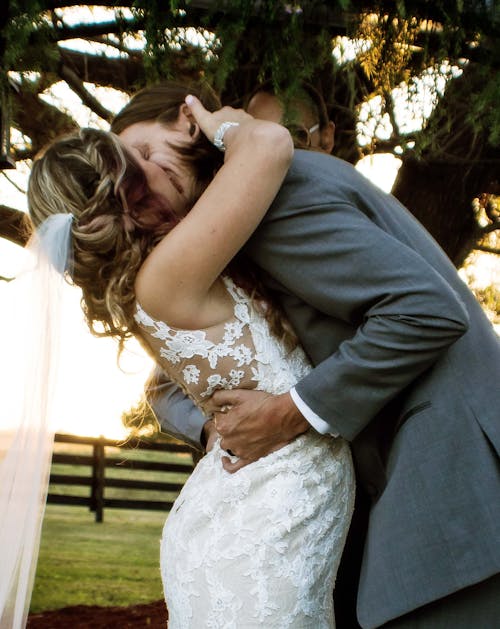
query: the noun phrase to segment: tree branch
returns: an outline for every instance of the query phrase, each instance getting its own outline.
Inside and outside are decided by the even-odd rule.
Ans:
[[[94,55],[77,51],[60,48],[60,56],[63,64],[72,69],[74,73],[85,81],[95,83],[102,86],[129,91],[131,85],[143,85],[145,81],[145,73],[141,55],[133,55],[127,58],[108,57],[101,55]]]
[[[56,41],[62,41],[75,38],[88,39],[96,36],[105,35],[111,33],[122,33],[128,31],[134,31],[143,30],[146,22],[142,19],[133,19],[115,20],[107,22],[101,22],[93,24],[79,24],[69,27],[64,26],[52,30],[52,38]]]
[[[489,234],[499,229],[500,229],[500,221],[497,220],[491,224],[487,225],[483,227],[480,227],[480,233],[484,235]]]
[[[28,160],[34,158],[36,153],[31,149],[15,149],[17,148],[12,149],[12,147],[11,147],[14,157],[15,162]]]
[[[493,254],[500,255],[500,248],[490,247],[483,245],[477,245],[473,246],[473,250],[475,250]]]
[[[391,140],[396,140],[401,137],[399,126],[396,118],[393,98],[390,92],[384,92],[383,96],[385,104],[385,111],[387,112],[392,127]]]
[[[24,134],[31,138],[32,144],[32,154],[36,154],[41,148],[59,136],[77,129],[78,125],[70,116],[62,112],[56,107],[45,102],[36,94],[28,90],[20,89],[12,92],[13,101],[15,105],[13,115],[13,125],[22,130]]]
[[[24,212],[4,205],[0,205],[0,237],[5,238],[17,245],[24,247],[29,239],[33,229],[31,221],[28,215]]]
[[[11,185],[21,193],[24,194],[26,194],[26,190],[24,190],[19,186],[12,180],[9,177],[7,173],[3,170],[2,172],[1,170],[1,175],[6,178]]]
[[[191,0],[178,6],[186,10],[182,13],[167,10],[171,28],[180,27],[199,26],[202,22],[206,28],[216,28],[222,18],[232,14],[238,14],[240,9],[232,8],[230,3],[222,3],[217,0]],[[141,30],[145,28],[146,20],[139,17],[127,19],[122,19],[94,24],[77,24],[71,27],[63,26],[52,30],[52,36],[55,41],[77,38],[87,39],[95,36],[131,30]],[[311,8],[304,6],[301,18],[305,27],[316,29],[320,27],[328,27],[332,30],[332,34],[345,34],[348,24],[352,19],[352,14],[337,8],[331,8],[325,1],[324,5]],[[49,2],[47,8],[52,10],[69,6],[78,5],[82,2]],[[251,20],[257,22],[262,19],[260,12],[259,2],[255,2],[255,6]],[[276,18],[276,23],[290,19],[284,8],[281,16]],[[96,5],[116,7],[116,3],[106,2],[97,2]],[[133,2],[120,2],[120,6],[133,6]]]
[[[45,9],[50,10],[75,6],[81,6],[82,4],[81,0],[45,0]],[[94,3],[95,6],[116,7],[116,0],[99,0]],[[121,8],[122,7],[129,7],[134,6],[135,0],[120,0],[119,4]]]
[[[113,40],[108,37],[104,36],[89,37],[88,40],[102,45],[108,46],[128,55],[131,57],[136,56],[140,58],[142,54],[142,51],[128,48],[119,42]]]
[[[498,209],[496,208],[496,204],[487,201],[484,206],[485,213],[489,220],[493,223],[497,222],[499,220]]]
[[[85,87],[82,80],[78,77],[76,73],[64,64],[62,64],[59,70],[59,74],[62,79],[65,80],[72,90],[81,98],[82,102],[98,115],[106,121],[111,122],[114,114],[104,107],[95,97],[91,95]]]
[[[414,140],[414,135],[410,134],[409,135],[401,134],[400,136],[396,135],[386,140],[380,139],[375,137],[370,145],[370,149],[369,154],[394,153],[394,149],[397,147],[401,147],[404,149],[405,145]]]

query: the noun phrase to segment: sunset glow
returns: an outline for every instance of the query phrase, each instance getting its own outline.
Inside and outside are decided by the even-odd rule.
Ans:
[[[97,338],[91,335],[85,323],[80,306],[80,290],[67,285],[64,303],[64,319],[60,337],[62,342],[57,383],[55,391],[55,429],[59,432],[121,439],[126,435],[121,419],[122,413],[136,405],[142,395],[144,385],[153,364],[135,340],[129,343],[120,360],[120,369],[117,365],[117,343],[111,339]],[[32,354],[23,341],[23,330],[19,328],[19,314],[23,308],[23,293],[16,290],[16,280],[10,283],[0,282],[0,299],[4,305],[0,315],[2,334],[2,368],[8,370],[2,376],[2,386],[6,385],[12,375],[9,371],[23,375],[23,362],[36,360],[36,347]],[[28,393],[20,382],[16,385],[20,392],[14,394],[11,388],[17,384],[13,380],[3,396],[2,415],[2,425],[9,422],[9,417],[15,417],[21,396]]]

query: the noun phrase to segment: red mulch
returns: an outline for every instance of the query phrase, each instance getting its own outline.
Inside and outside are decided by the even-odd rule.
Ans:
[[[124,607],[74,606],[52,611],[48,611],[29,615],[26,629],[126,629],[131,628],[166,629],[167,623],[167,613],[164,600],[153,603]]]

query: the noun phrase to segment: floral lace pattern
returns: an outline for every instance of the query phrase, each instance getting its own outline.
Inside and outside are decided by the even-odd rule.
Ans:
[[[332,595],[336,573],[352,513],[354,497],[354,477],[349,448],[342,439],[319,435],[311,430],[283,448],[243,468],[235,474],[225,472],[220,461],[226,454],[218,444],[200,461],[178,497],[165,524],[161,545],[161,570],[169,616],[169,629],[248,629],[255,628],[330,629],[335,626]],[[250,298],[227,278],[225,284],[234,301],[234,317],[223,325],[200,331],[177,330],[151,318],[138,305],[136,319],[167,372],[201,406],[214,389],[242,386],[277,394],[289,390],[310,368],[301,349],[289,354],[271,334],[264,318],[253,309]]]
[[[238,287],[228,278],[224,278],[225,285],[234,302],[234,316],[230,321],[204,330],[185,330],[174,328],[152,318],[137,303],[135,319],[166,373],[199,405],[203,406],[204,400],[212,395],[215,390],[223,388],[254,388],[267,391],[272,387],[275,393],[287,392],[309,369],[303,351],[299,347],[289,354],[270,334],[266,321],[252,306],[252,302],[243,290]]]

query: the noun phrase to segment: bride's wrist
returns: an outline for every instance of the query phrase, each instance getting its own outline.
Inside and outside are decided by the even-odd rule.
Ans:
[[[240,124],[239,122],[225,121],[218,127],[214,135],[213,143],[220,151],[225,152],[226,150],[225,138],[227,133],[233,128],[239,126]]]

